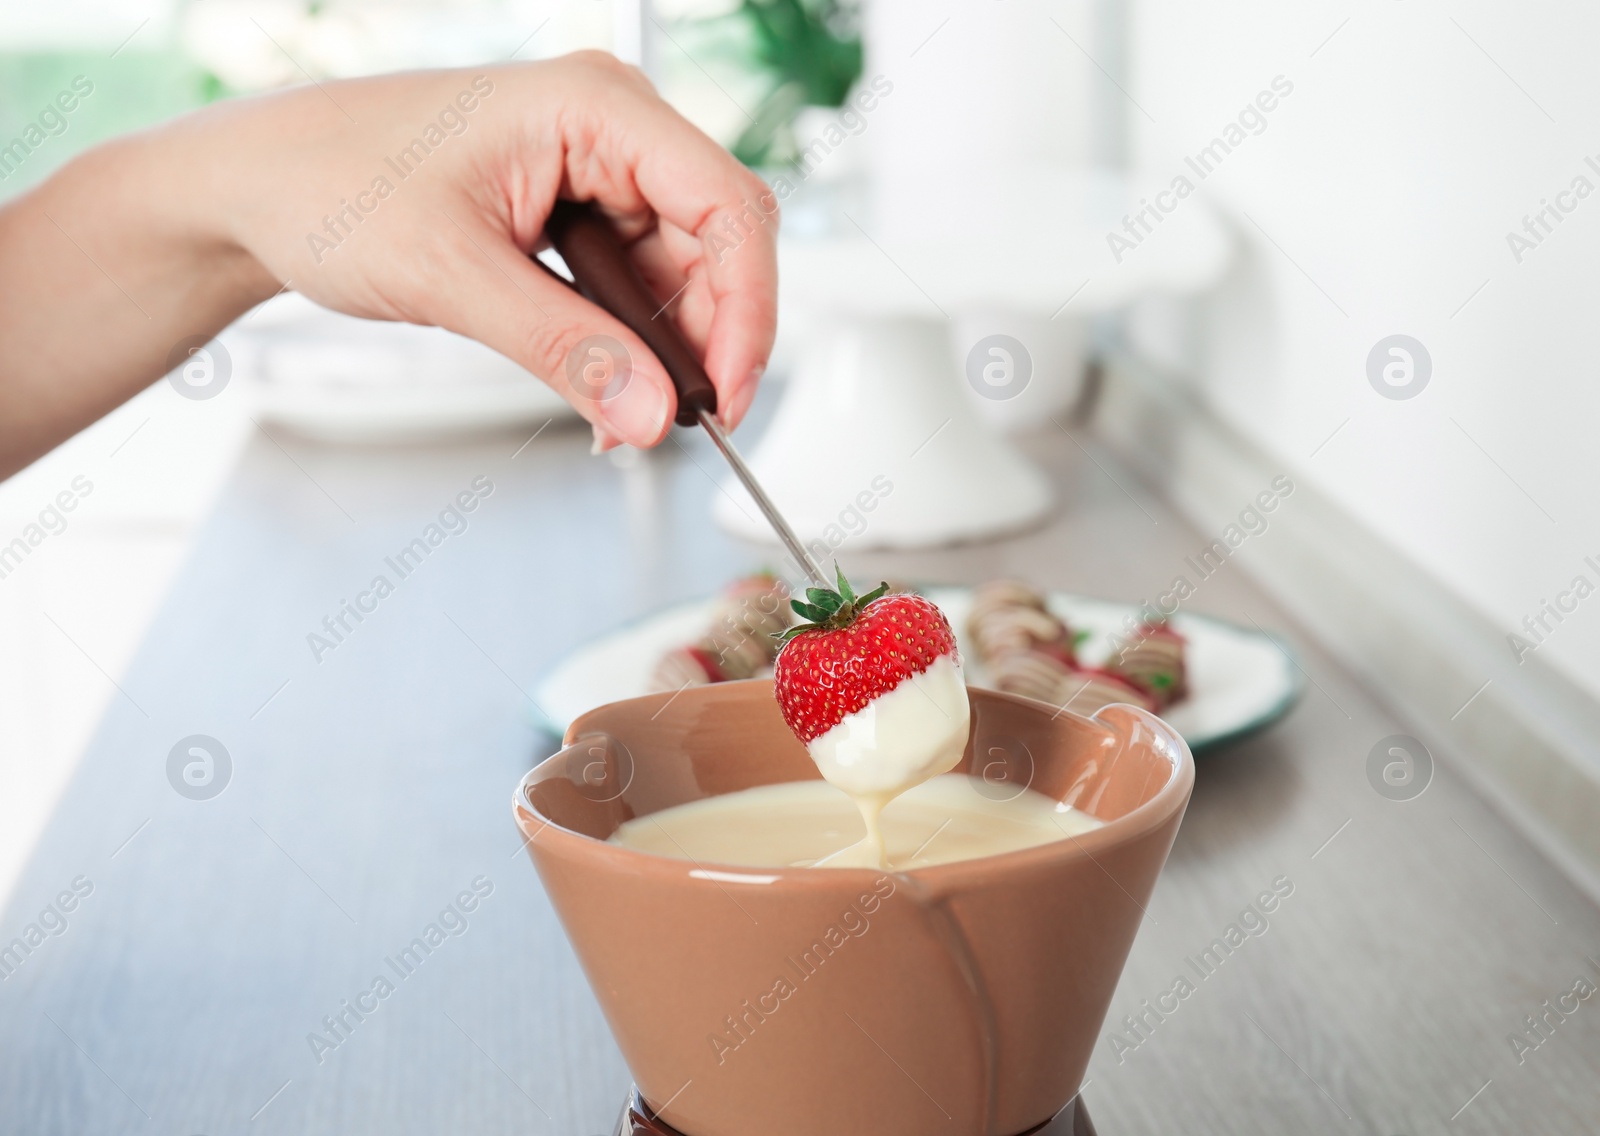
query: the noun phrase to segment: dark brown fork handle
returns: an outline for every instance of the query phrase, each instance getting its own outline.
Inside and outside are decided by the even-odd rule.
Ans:
[[[698,357],[642,279],[613,227],[592,204],[558,200],[545,226],[545,234],[566,263],[581,295],[619,319],[643,340],[662,363],[677,391],[677,424],[695,425],[700,411],[716,412],[717,395]]]

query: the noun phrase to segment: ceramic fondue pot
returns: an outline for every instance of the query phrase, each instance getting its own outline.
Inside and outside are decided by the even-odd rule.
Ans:
[[[983,778],[978,790],[1003,795],[1028,787],[1104,821],[1090,832],[1020,851],[903,871],[736,867],[660,856],[605,842],[623,821],[705,797],[777,782],[816,779],[818,770],[781,719],[769,680],[718,684],[605,705],[574,721],[564,748],[531,771],[516,791],[515,814],[533,860],[650,1111],[685,1136],[1019,1136],[1058,1116],[1078,1090],[1134,936],[1191,794],[1194,764],[1182,739],[1154,715],[1129,706],[1108,706],[1091,720],[1021,697],[971,689],[972,728],[961,771]]]

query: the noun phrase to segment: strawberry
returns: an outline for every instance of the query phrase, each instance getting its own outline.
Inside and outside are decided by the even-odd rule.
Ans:
[[[840,570],[837,591],[820,588],[807,589],[807,602],[791,601],[793,609],[808,622],[786,630],[775,666],[775,693],[785,720],[798,738],[808,744],[910,677],[928,669],[942,656],[956,656],[956,638],[942,611],[930,601],[914,594],[889,594],[886,582],[858,599]]]
[[[1138,688],[1160,709],[1187,695],[1186,638],[1167,622],[1146,620],[1119,644],[1106,666],[1106,670]]]

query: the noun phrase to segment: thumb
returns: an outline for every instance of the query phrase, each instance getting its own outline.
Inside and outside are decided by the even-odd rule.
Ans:
[[[636,334],[529,258],[505,237],[477,226],[475,232],[453,223],[461,247],[453,258],[453,284],[436,296],[445,309],[437,323],[482,342],[536,374],[567,400],[583,417],[618,440],[644,449],[662,441],[676,412],[676,393],[661,363]]]

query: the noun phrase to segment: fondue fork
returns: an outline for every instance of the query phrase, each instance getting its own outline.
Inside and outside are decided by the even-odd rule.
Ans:
[[[815,585],[826,588],[832,585],[755,476],[732,441],[717,414],[717,393],[697,356],[671,318],[660,318],[657,302],[634,265],[614,228],[592,204],[557,200],[545,227],[546,234],[565,262],[578,292],[628,326],[658,356],[677,392],[677,425],[702,425],[794,560]]]

